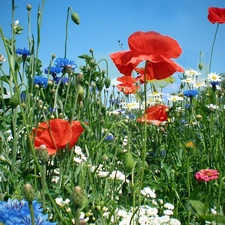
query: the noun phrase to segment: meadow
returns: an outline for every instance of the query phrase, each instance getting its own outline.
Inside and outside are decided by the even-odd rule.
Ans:
[[[210,71],[213,57],[213,47],[216,40],[217,29],[212,47],[210,61],[206,65],[200,52],[199,69],[183,68],[174,61],[182,52],[182,46],[168,34],[164,35],[154,31],[136,31],[128,37],[129,49],[110,54],[111,59],[121,74],[117,79],[118,85],[112,85],[109,75],[108,62],[104,59],[97,59],[93,49],[79,56],[83,61],[83,65],[77,65],[75,61],[67,58],[67,37],[65,41],[64,56],[50,55],[49,66],[44,68],[38,54],[40,45],[40,35],[42,16],[41,8],[37,16],[37,37],[31,36],[32,31],[28,29],[28,35],[23,34],[28,40],[27,46],[17,46],[16,39],[24,29],[18,21],[14,21],[14,10],[12,10],[11,37],[6,37],[0,26],[0,36],[6,52],[0,54],[0,224],[11,225],[54,225],[86,224],[107,225],[181,225],[225,224],[225,185],[224,181],[225,171],[225,135],[224,122],[225,100],[224,96],[225,90],[224,75]],[[216,26],[225,23],[225,8],[210,7],[207,19]],[[175,82],[180,82],[180,88],[165,99],[163,95],[164,89]],[[75,26],[80,24],[80,19],[77,13],[68,8],[67,21],[72,21]],[[28,21],[32,12],[32,5],[26,5]],[[173,79],[173,73],[179,73],[180,81]],[[9,69],[5,71],[3,67],[6,63]],[[16,10],[14,0],[11,7]],[[201,76],[207,77],[203,82]]]

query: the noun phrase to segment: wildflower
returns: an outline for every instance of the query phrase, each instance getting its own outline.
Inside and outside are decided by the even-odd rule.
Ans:
[[[59,119],[52,119],[51,121],[45,122],[40,123],[37,128],[33,128],[32,133],[32,134],[34,138],[34,144],[35,148],[39,148],[41,144],[42,145],[46,145],[48,152],[50,156],[56,154],[57,151],[61,149],[65,149],[68,144],[68,149],[71,149],[75,144],[78,140],[79,137],[82,133],[84,129],[79,121],[74,121],[70,124],[67,120]]]
[[[5,59],[4,56],[0,54],[0,65],[1,67],[2,63],[6,61],[6,57]]]
[[[61,68],[63,73],[70,73],[75,70],[75,69],[77,66],[77,64],[73,61],[66,58],[57,58],[55,61],[55,65],[56,67],[60,67]]]
[[[163,211],[164,215],[171,216],[169,215],[173,215],[173,211],[168,209]]]
[[[213,73],[209,73],[207,77],[207,79],[211,82],[221,82],[221,76],[219,74]]]
[[[187,149],[191,149],[195,148],[195,146],[193,142],[187,142],[185,145],[185,146]]]
[[[124,76],[117,78],[117,82],[118,81],[123,83],[117,85],[116,86],[119,90],[125,94],[132,94],[137,92],[140,88],[140,86],[137,86],[135,85],[136,81],[133,77],[129,76]]]
[[[149,198],[156,198],[155,190],[153,188],[153,190],[148,187],[145,187],[142,191],[141,189],[141,194]]]
[[[181,82],[185,83],[194,84],[195,82],[196,81],[192,78],[188,77],[188,78],[182,80]]]
[[[213,111],[220,108],[219,107],[219,106],[212,104],[208,104],[210,105],[206,105],[208,109],[211,109],[209,110]]]
[[[105,141],[111,141],[115,138],[114,137],[112,133],[111,133],[107,134],[107,136],[105,137]]]
[[[57,204],[62,208],[69,204],[70,200],[70,199],[67,198],[64,202],[63,198],[59,198],[59,197],[55,199],[56,204]]]
[[[203,169],[199,171],[195,174],[195,176],[198,181],[202,181],[202,180],[206,182],[211,181],[209,180],[214,180],[218,178],[219,174],[217,170],[209,169]]]
[[[30,51],[25,48],[24,49],[20,48],[17,48],[16,50],[16,54],[21,55],[23,55],[21,56],[25,58],[29,55],[31,55]]]
[[[141,103],[135,102],[129,102],[131,103],[124,104],[123,107],[125,109],[139,109],[143,107],[139,104]]]
[[[185,70],[184,75],[189,77],[201,75],[200,74],[199,72],[192,69],[187,69],[189,70]]]
[[[54,80],[56,84],[62,84],[63,85],[68,84],[69,79],[66,77],[60,77],[62,78],[58,77],[55,77]]]
[[[184,96],[189,97],[194,97],[198,94],[198,90],[185,90],[183,93]]]
[[[208,7],[208,19],[211,23],[215,24],[213,23],[217,23],[221,24],[225,23],[225,8],[210,7],[209,9]]]
[[[138,118],[137,122],[140,122],[145,123],[145,122],[154,124],[158,126],[168,119],[168,113],[167,115],[168,108],[169,107],[164,105],[160,104],[162,105],[155,105],[150,107],[146,109],[144,116],[143,116],[140,118]]]
[[[194,82],[193,87],[196,88],[206,87],[206,83],[204,82],[202,83],[195,83]]]
[[[159,79],[158,80],[166,78],[170,76],[177,71],[182,72],[185,70],[169,58],[176,58],[180,56],[182,50],[177,41],[172,38],[168,36],[164,36],[156,32],[152,31],[146,32],[139,31],[134,33],[128,38],[128,43],[131,50],[119,52],[111,54],[110,56],[116,66],[121,73],[127,76],[131,76],[132,71],[143,61],[146,60],[145,72],[147,80]]]
[[[170,210],[174,210],[174,205],[173,205],[170,203],[166,203],[165,202],[164,207]]]
[[[23,224],[30,225],[31,223],[29,208],[28,203],[27,201],[23,200],[20,201],[16,199],[13,200],[9,198],[7,202],[0,202],[0,222],[6,224],[6,225],[17,224]],[[48,222],[47,219],[48,215],[46,215],[42,214],[43,210],[40,204],[35,200],[32,203],[34,208],[34,212],[35,222],[36,225],[54,225],[57,223]]]
[[[45,74],[51,74],[54,78],[57,74],[61,73],[62,69],[61,67],[57,67],[53,66],[55,67],[45,68],[44,70]]]
[[[178,101],[182,101],[183,99],[184,98],[176,95],[171,95],[172,96],[168,97],[168,100],[173,102]]]
[[[35,76],[34,79],[34,85],[39,85],[41,87],[47,87],[48,81],[48,79],[42,76]]]

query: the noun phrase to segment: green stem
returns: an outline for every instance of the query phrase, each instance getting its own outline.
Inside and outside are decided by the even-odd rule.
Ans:
[[[66,58],[67,52],[67,47],[68,33],[68,24],[69,16],[69,12],[71,9],[71,7],[68,7],[67,13],[66,24],[66,29],[65,44],[65,49],[64,58]]]
[[[210,60],[209,67],[209,74],[211,72],[211,68],[212,60],[213,52],[216,39],[219,26],[219,23],[217,23],[217,25],[215,33],[213,42],[211,50]]]
[[[46,209],[45,205],[46,207],[45,201],[46,187],[47,186],[46,181],[46,164],[45,164],[40,165],[42,166],[42,174],[41,178],[42,188],[42,201],[44,210]]]
[[[34,209],[32,203],[32,201],[30,201],[28,202],[29,206],[29,209],[31,217],[31,223],[32,225],[36,225],[35,220],[34,213]]]

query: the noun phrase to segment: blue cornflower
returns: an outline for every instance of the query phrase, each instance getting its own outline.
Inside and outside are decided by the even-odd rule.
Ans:
[[[214,88],[215,86],[220,84],[220,81],[210,81],[210,83]]]
[[[184,107],[186,109],[190,109],[191,107],[191,105],[189,104],[185,104]]]
[[[73,71],[74,71],[77,66],[77,64],[73,61],[66,58],[57,58],[55,61],[55,65],[56,67],[60,67],[61,68],[63,73],[67,73],[67,72],[69,73]]]
[[[34,78],[34,85],[38,85],[42,87],[46,87],[47,85],[48,79],[42,76],[37,76],[35,77]]]
[[[56,112],[56,108],[50,107],[49,108],[50,113],[55,113]]]
[[[112,141],[114,138],[113,134],[109,133],[110,134],[107,134],[106,138],[105,136],[105,141]]]
[[[26,93],[22,92],[20,94],[20,98],[23,103],[26,99]]]
[[[24,57],[26,57],[31,54],[30,51],[25,48],[24,49],[20,48],[17,48],[16,50],[16,54],[21,55]]]
[[[198,90],[185,90],[183,93],[184,96],[190,97],[194,97],[198,94]]]
[[[16,199],[13,200],[9,198],[7,202],[0,202],[0,222],[4,223],[6,225],[31,225],[30,214],[28,203],[27,201],[23,200],[20,201]],[[34,210],[35,224],[40,225],[55,225],[56,223],[49,222],[47,221],[48,215],[46,215],[42,214],[43,210],[43,209],[39,203],[35,200],[32,202]]]
[[[65,84],[69,82],[67,81],[69,81],[67,77],[55,77],[54,80],[56,84],[60,84],[59,83],[61,84]]]
[[[49,74],[48,73],[52,75],[54,77],[58,74],[62,72],[62,68],[60,67],[52,67],[48,68],[45,68],[44,70],[45,74]]]
[[[127,118],[128,117],[130,119],[135,119],[136,118],[135,114],[124,114],[124,117]]]

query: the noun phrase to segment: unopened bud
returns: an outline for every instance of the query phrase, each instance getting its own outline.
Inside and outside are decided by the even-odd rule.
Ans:
[[[71,197],[71,202],[75,209],[80,208],[81,208],[83,204],[84,198],[83,190],[80,188],[82,187],[76,186],[73,191]]]
[[[198,66],[199,70],[201,71],[203,68],[203,64],[200,62]]]
[[[47,162],[49,158],[49,156],[46,145],[40,145],[39,149],[37,151],[37,155],[41,163],[43,164],[47,163]]]
[[[34,199],[34,194],[35,196],[34,190],[31,184],[28,183],[24,185],[23,188],[23,192],[25,200],[29,201],[27,202],[32,202]]]
[[[26,8],[29,12],[32,8],[30,4],[27,4]]]
[[[135,162],[131,152],[129,152],[129,151],[125,153],[124,160],[125,170],[129,173],[130,171],[131,173],[134,166],[134,164]]]
[[[72,21],[76,24],[79,25],[80,23],[80,19],[78,14],[74,12],[72,12],[71,17]]]

